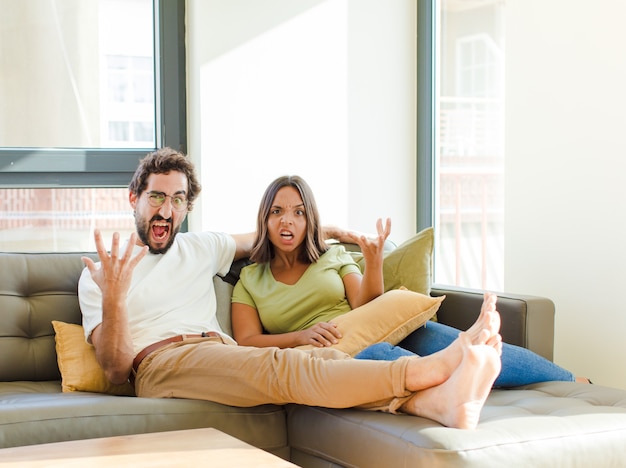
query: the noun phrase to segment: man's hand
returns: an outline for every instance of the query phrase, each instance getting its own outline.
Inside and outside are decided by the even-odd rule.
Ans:
[[[125,298],[129,288],[132,277],[133,270],[138,263],[148,252],[148,247],[144,246],[141,252],[132,258],[133,249],[136,243],[137,233],[132,233],[130,239],[124,253],[120,259],[119,254],[119,233],[115,232],[113,235],[112,245],[110,254],[106,251],[100,230],[96,229],[94,233],[96,248],[101,264],[99,269],[93,260],[87,257],[82,258],[94,281],[100,288],[104,296]]]
[[[346,243],[355,243],[354,240],[355,233],[352,232],[334,225],[326,225],[322,227],[323,235],[325,241],[330,240],[335,240],[339,242]]]
[[[385,241],[391,233],[391,220],[387,217],[384,228],[380,217],[377,221],[377,236],[370,238],[365,234],[354,231],[347,230],[333,225],[327,225],[323,226],[323,234],[325,240],[336,240],[342,243],[358,244],[362,249],[364,245],[368,245],[373,242],[380,245],[380,249],[382,249]]]

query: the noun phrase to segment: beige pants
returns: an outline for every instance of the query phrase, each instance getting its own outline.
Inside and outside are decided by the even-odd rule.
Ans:
[[[138,369],[135,385],[137,395],[142,397],[183,398],[207,400],[233,406],[246,407],[264,404],[279,404],[294,403],[335,408],[359,407],[394,412],[411,395],[405,388],[405,376],[408,357],[393,361],[373,361],[353,359],[343,352],[325,348],[306,351],[293,349],[259,348],[224,344],[217,338],[194,338],[164,346],[145,358]]]

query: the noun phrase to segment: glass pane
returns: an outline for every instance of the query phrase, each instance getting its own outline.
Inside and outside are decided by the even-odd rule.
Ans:
[[[469,2],[462,0],[443,0],[435,3],[439,6],[440,29],[437,39],[437,62],[436,131],[435,180],[435,231],[437,236],[435,255],[435,282],[482,289],[502,290],[504,282],[504,73],[504,2],[500,0]]]
[[[108,249],[113,232],[120,232],[122,239],[127,239],[134,230],[134,220],[128,198],[128,188],[109,189],[88,188],[56,189],[49,188],[25,189],[0,189],[0,251],[34,252],[47,251],[94,251],[93,231],[96,227],[102,231]]]
[[[0,52],[2,72],[0,83],[0,147],[131,148],[155,147],[155,130],[153,0],[0,0]],[[135,123],[152,128],[138,133],[130,131]],[[123,120],[129,130],[121,132],[116,124]]]

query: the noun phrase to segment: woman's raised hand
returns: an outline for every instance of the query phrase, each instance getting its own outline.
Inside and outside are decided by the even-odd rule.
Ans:
[[[377,237],[370,238],[364,235],[356,236],[354,240],[359,246],[365,259],[366,264],[375,261],[382,262],[385,241],[389,237],[391,230],[391,220],[387,218],[384,225],[382,219],[380,218],[376,222],[377,232]]]

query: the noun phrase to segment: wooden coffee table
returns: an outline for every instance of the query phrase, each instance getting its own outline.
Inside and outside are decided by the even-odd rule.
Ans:
[[[212,428],[197,429],[82,440],[0,449],[0,466],[25,467],[138,467],[207,466],[214,467],[263,468],[296,467],[296,465]]]

